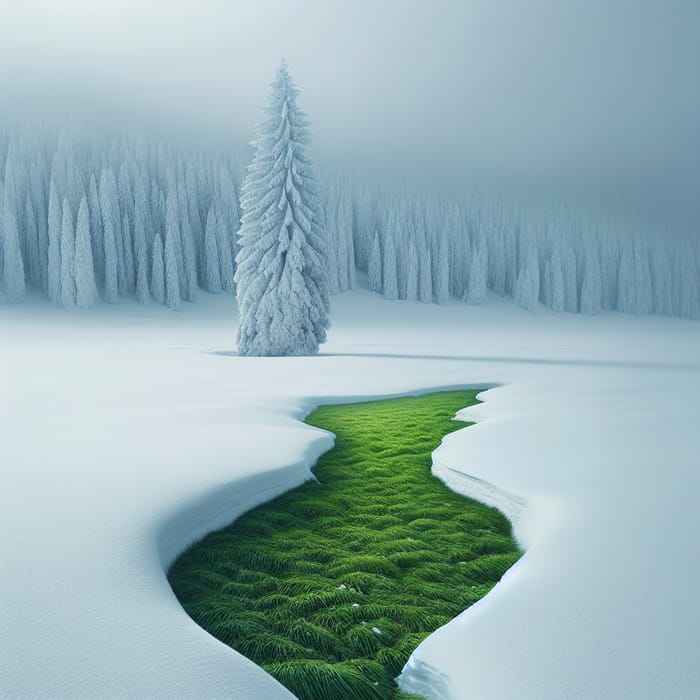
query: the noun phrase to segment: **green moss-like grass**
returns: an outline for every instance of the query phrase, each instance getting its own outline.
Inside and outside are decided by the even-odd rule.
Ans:
[[[253,660],[303,700],[390,699],[404,697],[393,682],[417,645],[430,633],[487,594],[520,555],[508,521],[498,511],[454,493],[430,473],[432,452],[446,434],[466,425],[451,419],[459,409],[477,402],[475,391],[449,391],[414,397],[319,407],[305,422],[336,433],[335,447],[321,457],[314,470],[318,482],[311,481],[245,514],[228,527],[206,537],[178,558],[169,573],[170,584],[189,615],[207,631]]]

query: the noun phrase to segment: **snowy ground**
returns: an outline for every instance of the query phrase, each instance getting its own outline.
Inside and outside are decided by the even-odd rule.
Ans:
[[[509,302],[490,298],[485,307],[440,307],[383,301],[365,291],[333,298],[333,330],[320,358],[252,359],[233,355],[234,315],[229,299],[213,298],[175,314],[161,308],[139,308],[127,302],[83,315],[35,306],[0,307],[0,465],[1,471],[0,696],[11,698],[282,698],[290,695],[254,665],[204,632],[185,615],[168,587],[163,569],[186,544],[254,504],[303,480],[317,455],[332,444],[327,435],[296,422],[317,402],[455,386],[500,385],[482,394],[486,402],[470,411],[484,422],[450,436],[435,456],[453,486],[497,501],[512,516],[527,553],[488,597],[429,638],[414,655],[401,680],[407,688],[422,691],[427,678],[435,698],[693,698],[700,697],[699,494],[700,478],[700,323],[669,319],[522,312]]]

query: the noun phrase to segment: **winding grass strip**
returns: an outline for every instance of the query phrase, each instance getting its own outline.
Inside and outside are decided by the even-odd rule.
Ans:
[[[394,680],[417,645],[429,634],[484,596],[521,555],[505,517],[494,509],[454,493],[430,473],[432,452],[446,434],[466,425],[451,419],[460,408],[476,403],[476,391],[449,391],[414,397],[319,407],[305,422],[336,433],[335,447],[321,457],[313,471],[318,478],[244,514],[229,527],[209,535],[178,558],[168,574],[171,585],[188,614],[207,631],[263,667],[302,700],[367,700],[402,698]]]

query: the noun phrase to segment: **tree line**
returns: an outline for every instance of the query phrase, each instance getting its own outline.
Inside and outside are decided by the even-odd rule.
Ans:
[[[370,177],[326,167],[320,173],[319,212],[328,254],[328,287],[332,294],[354,287],[357,271],[366,274],[368,287],[386,298],[441,304],[455,298],[470,304],[482,304],[488,290],[515,298],[522,307],[533,310],[539,302],[556,311],[595,313],[608,309],[637,314],[653,313],[691,318],[700,318],[700,238],[665,232],[648,224],[613,216],[602,207],[564,206],[559,202],[454,183],[424,185],[406,179]],[[54,304],[67,308],[88,308],[100,301],[114,303],[125,296],[178,309],[183,302],[194,302],[200,289],[213,293],[233,293],[241,190],[249,149],[223,149],[212,143],[194,143],[79,127],[59,129],[12,125],[0,131],[0,300],[8,304],[22,301],[28,288],[40,289]]]

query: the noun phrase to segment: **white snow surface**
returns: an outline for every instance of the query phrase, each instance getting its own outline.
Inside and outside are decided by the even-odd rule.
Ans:
[[[454,488],[499,506],[512,520],[526,553],[487,597],[428,638],[415,652],[399,680],[404,688],[436,699],[700,698],[699,494],[700,478],[700,323],[675,319],[607,314],[598,317],[522,311],[511,302],[489,297],[484,307],[424,305],[385,301],[363,290],[333,298],[330,340],[314,358],[251,358],[235,356],[235,309],[231,298],[214,297],[176,313],[128,302],[90,312],[61,312],[36,299],[17,307],[0,307],[0,547],[0,697],[25,699],[120,698],[290,698],[290,694],[256,666],[200,629],[182,610],[167,583],[165,569],[185,546],[255,505],[309,478],[309,468],[333,437],[299,422],[316,404],[445,388],[483,386],[483,403],[464,412],[479,424],[449,435],[435,454],[435,470]]]

